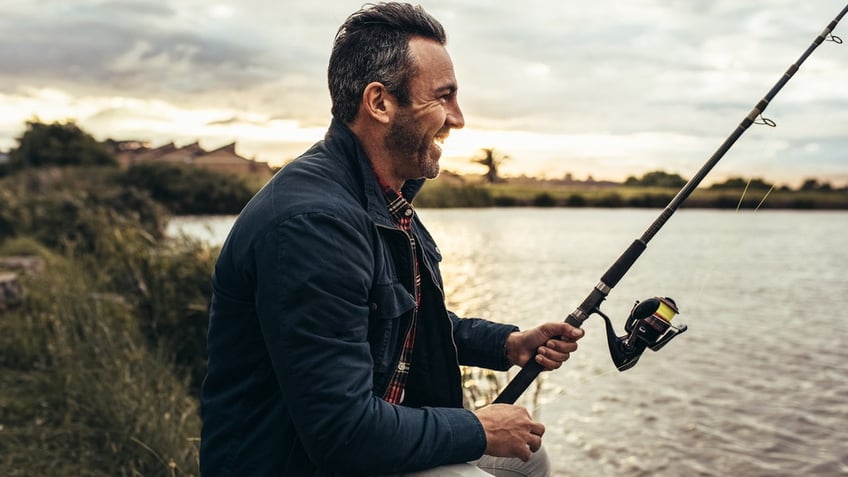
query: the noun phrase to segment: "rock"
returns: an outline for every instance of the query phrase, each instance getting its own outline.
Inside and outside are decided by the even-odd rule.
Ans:
[[[0,271],[6,270],[7,271],[20,272],[24,274],[31,275],[40,274],[44,268],[44,261],[41,257],[33,256],[6,256],[4,257],[0,257]]]
[[[19,279],[19,275],[37,275],[43,272],[45,266],[44,261],[41,257],[33,256],[6,256],[0,258],[0,311],[4,311],[20,305],[23,301],[25,292]]]
[[[17,306],[21,304],[23,300],[24,291],[16,273],[0,272],[0,312]]]

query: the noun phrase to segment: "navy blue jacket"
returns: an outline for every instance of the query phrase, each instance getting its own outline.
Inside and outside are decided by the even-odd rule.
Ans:
[[[415,304],[411,289],[412,259],[408,236],[393,223],[369,162],[357,139],[347,127],[334,119],[324,139],[278,173],[243,209],[225,242],[214,271],[208,343],[208,372],[202,388],[201,408],[203,420],[200,454],[201,476],[352,476],[406,472],[479,458],[487,446],[484,431],[477,417],[462,407],[459,363],[504,370],[510,366],[503,353],[505,338],[517,328],[477,319],[460,319],[445,309],[438,263],[442,259],[433,240],[416,216],[412,226],[421,248],[427,283],[438,295],[419,322],[431,327],[430,341],[440,348],[427,350],[449,365],[449,371],[428,376],[426,386],[448,391],[437,407],[392,405],[380,398],[398,362],[401,344]],[[403,194],[411,199],[424,181],[408,181]]]

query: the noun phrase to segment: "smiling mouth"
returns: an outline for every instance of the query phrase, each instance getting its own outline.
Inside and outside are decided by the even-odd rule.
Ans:
[[[434,146],[438,148],[441,151],[444,143],[448,137],[450,133],[441,133],[435,136],[434,137],[433,142]]]
[[[450,134],[450,132],[444,131],[446,132],[441,132],[435,136],[433,138],[433,144],[434,144],[440,149],[442,148],[441,147],[445,142]]]

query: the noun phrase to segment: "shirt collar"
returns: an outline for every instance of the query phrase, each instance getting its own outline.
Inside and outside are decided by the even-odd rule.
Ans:
[[[374,170],[375,176],[379,184],[387,203],[389,213],[394,220],[405,229],[409,227],[414,214],[414,210],[411,204],[405,199],[401,193],[393,188]]]

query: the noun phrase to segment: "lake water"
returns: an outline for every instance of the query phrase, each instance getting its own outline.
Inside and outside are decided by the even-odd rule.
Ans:
[[[536,409],[530,389],[522,399],[546,425],[545,443],[558,476],[848,476],[848,212],[732,211],[682,210],[674,215],[601,307],[621,330],[634,300],[659,295],[674,297],[682,313],[674,321],[688,324],[689,330],[657,353],[647,351],[634,369],[616,372],[607,353],[602,319],[594,315],[583,325],[587,332],[578,351],[560,370],[543,374]],[[624,209],[427,209],[418,211],[445,255],[442,267],[450,307],[462,316],[481,316],[527,328],[545,321],[561,321],[582,301],[621,252],[648,227],[660,211]],[[216,243],[222,241],[234,217],[176,219],[171,231],[183,230]]]

